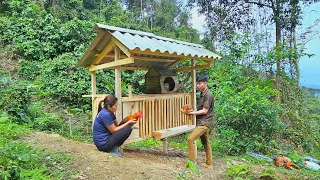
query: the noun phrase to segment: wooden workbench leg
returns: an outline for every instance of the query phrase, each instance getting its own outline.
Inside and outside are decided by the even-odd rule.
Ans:
[[[161,139],[163,146],[163,152],[166,154],[168,154],[168,142],[167,138],[163,138],[165,139]]]

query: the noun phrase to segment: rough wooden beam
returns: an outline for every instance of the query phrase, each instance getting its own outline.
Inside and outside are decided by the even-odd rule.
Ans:
[[[173,59],[168,59],[158,58],[154,58],[139,56],[133,56],[135,60],[136,59],[148,61],[161,62],[170,63],[172,63],[177,60]],[[115,56],[112,54],[108,54],[104,57],[112,58]],[[122,58],[126,58],[128,56],[123,55],[119,56]],[[96,56],[98,55],[97,53]]]
[[[94,71],[92,72],[91,73],[91,89],[92,99],[91,97],[92,101],[92,124],[94,121],[95,117],[97,113],[97,110],[94,103],[94,98],[95,100],[94,96],[96,95],[96,72]]]
[[[156,58],[152,58],[140,56],[134,56],[135,59],[143,60],[147,61],[160,62],[170,63],[174,61],[176,60],[170,59],[166,59]]]
[[[138,49],[133,49],[135,50],[130,51],[136,54],[142,54],[156,56],[165,57],[169,57],[184,58],[191,58],[193,57],[189,55],[187,56],[181,55],[171,54],[167,52],[162,53],[159,51],[151,52],[153,51],[149,50],[142,51]]]
[[[153,137],[158,140],[165,138],[172,137],[170,136],[175,136],[180,134],[192,131],[195,127],[196,126],[182,125],[184,126],[180,126],[167,129],[157,131],[153,131],[152,134]]]
[[[98,53],[98,55],[95,59],[91,64],[89,68],[90,68],[96,64],[98,64],[105,56],[107,54],[113,49],[114,44],[115,43],[111,41],[99,55]]]
[[[86,97],[95,98],[99,98],[107,96],[109,94],[98,94],[94,95],[82,95],[82,97]]]
[[[112,40],[116,45],[117,46],[121,49],[121,51],[125,53],[127,56],[127,57],[131,57],[131,55],[129,49],[125,46],[117,39],[113,37],[111,38]]]
[[[166,154],[168,154],[168,140],[169,139],[166,138],[162,139],[163,148],[163,152]]]
[[[197,107],[196,104],[197,106],[196,99],[196,71],[194,68],[192,71],[192,103],[193,107]],[[197,149],[196,140],[195,139],[194,144],[195,156],[196,154],[195,158],[197,158]],[[191,66],[193,67],[197,66],[195,64],[195,59],[192,59],[191,62]],[[193,124],[196,124],[196,116],[193,116]]]
[[[114,89],[116,97],[118,97],[120,99],[122,97],[121,82],[122,84],[121,75],[121,70],[118,66],[116,69],[115,67],[115,87]],[[123,114],[122,109],[122,100],[118,101],[118,110],[116,111],[116,115],[118,123],[120,123],[123,118],[122,119]],[[118,63],[124,60],[120,60],[120,49],[117,45],[117,47],[115,47],[115,62],[113,63]],[[126,58],[133,63],[134,61],[134,59],[129,57],[130,58]]]
[[[134,59],[133,57],[129,57],[129,58],[122,59],[120,60],[107,63],[100,65],[94,66],[88,69],[89,71],[90,72],[102,69],[109,68],[117,67],[123,65],[131,64],[134,63]]]
[[[199,65],[191,67],[183,68],[173,69],[177,72],[182,72],[189,71],[197,69],[210,68],[210,64],[205,64],[207,65]]]
[[[170,64],[169,65],[169,66],[173,66],[182,60],[183,59],[180,59],[176,60]]]
[[[139,49],[137,48],[135,49],[129,52],[131,52],[137,54],[142,54],[155,56],[166,57],[176,58],[187,59],[187,58],[191,59],[193,58],[197,60],[204,60],[211,61],[216,58],[221,58],[220,56],[216,55],[216,56],[212,58],[204,57],[198,57],[197,55],[195,56],[188,55],[186,56],[182,54],[180,55],[175,54],[177,53],[171,54],[167,52],[162,53],[159,51],[152,52],[152,51],[148,49],[149,50],[142,51]]]
[[[105,35],[107,35],[106,31],[100,30],[98,30],[98,34],[94,40],[93,40],[88,49],[90,50],[88,51],[93,51],[96,46],[99,42],[101,40],[102,40]]]
[[[126,66],[121,66],[121,68],[120,66],[121,70],[148,70],[151,68],[143,67],[136,67],[132,66],[134,67]]]
[[[193,107],[197,107],[196,96],[196,86],[197,88],[196,81],[196,71],[194,68],[191,73],[192,79],[192,85],[191,83],[192,91],[192,105]],[[194,67],[195,67],[195,61],[193,58],[191,61],[191,66]],[[193,119],[193,123],[196,124],[196,116],[194,116]]]

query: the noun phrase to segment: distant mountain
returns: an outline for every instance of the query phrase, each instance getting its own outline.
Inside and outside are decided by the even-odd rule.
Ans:
[[[313,84],[301,83],[300,85],[308,88],[319,89],[320,89],[320,85],[318,84]]]

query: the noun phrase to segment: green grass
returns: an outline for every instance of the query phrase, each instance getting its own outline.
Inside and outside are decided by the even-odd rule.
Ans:
[[[22,142],[19,138],[27,135],[27,133],[31,132],[31,129],[24,125],[18,125],[11,122],[9,116],[4,112],[2,111],[0,119],[0,179],[40,179],[72,179],[72,172],[64,169],[69,165],[70,161],[70,156],[65,154],[57,153],[51,153],[32,147],[26,143]]]

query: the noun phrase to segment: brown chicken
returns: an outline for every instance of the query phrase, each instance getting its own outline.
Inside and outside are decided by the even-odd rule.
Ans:
[[[293,168],[294,167],[300,170],[300,167],[294,163],[289,159],[286,157],[282,155],[278,155],[274,157],[274,164],[278,167],[283,167],[287,169],[292,170]]]
[[[194,110],[187,104],[181,108],[180,110],[183,114],[190,115],[188,113],[192,112]]]
[[[192,114],[188,114],[193,111],[193,108],[192,108],[187,104],[181,108],[180,111],[184,114],[188,116],[188,120],[191,121],[193,117],[193,115]]]
[[[143,111],[139,111],[131,115],[124,118],[123,121],[136,120],[136,121],[140,119],[141,118],[143,113],[141,112]]]

